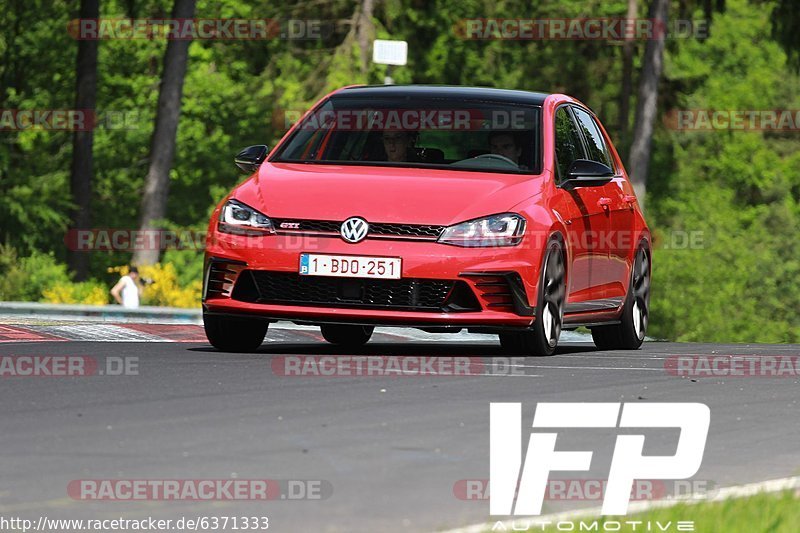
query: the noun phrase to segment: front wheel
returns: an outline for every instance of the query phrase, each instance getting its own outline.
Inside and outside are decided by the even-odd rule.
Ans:
[[[523,332],[503,333],[499,335],[502,348],[507,352],[516,354],[538,356],[548,356],[553,354],[557,345],[562,330],[564,305],[566,295],[564,254],[561,246],[558,241],[552,240],[548,246],[540,278],[535,317],[531,330]]]
[[[226,352],[251,352],[257,350],[263,342],[268,329],[268,323],[262,321],[217,316],[204,314],[203,319],[205,332],[208,340],[216,349]]]
[[[357,347],[362,346],[368,342],[375,328],[371,326],[349,325],[321,325],[321,331],[322,335],[326,341],[333,344],[348,347]]]
[[[596,346],[602,350],[634,350],[640,348],[644,340],[649,319],[650,278],[651,274],[649,253],[644,242],[638,248],[632,270],[630,284],[619,324],[591,328],[592,336]]]

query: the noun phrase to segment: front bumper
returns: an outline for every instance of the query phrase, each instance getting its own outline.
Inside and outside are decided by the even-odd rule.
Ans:
[[[247,237],[214,232],[207,245],[203,301],[204,312],[211,314],[245,316],[270,320],[287,320],[303,323],[343,323],[426,327],[529,327],[533,320],[537,289],[535,281],[539,279],[539,255],[527,247],[464,248],[431,242],[415,242],[380,239],[368,239],[357,244],[349,244],[339,238],[277,235]],[[475,305],[468,307],[447,305],[437,310],[365,305],[348,300],[321,303],[272,301],[256,291],[256,296],[243,297],[244,291],[236,289],[247,283],[251,273],[280,273],[287,278],[298,273],[300,253],[312,253],[402,258],[402,278],[424,282],[428,280],[444,280],[469,289]]]

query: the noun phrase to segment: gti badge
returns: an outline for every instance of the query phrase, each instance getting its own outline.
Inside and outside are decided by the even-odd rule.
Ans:
[[[357,243],[366,238],[369,228],[367,221],[359,217],[351,217],[342,223],[340,233],[344,240],[351,243]]]

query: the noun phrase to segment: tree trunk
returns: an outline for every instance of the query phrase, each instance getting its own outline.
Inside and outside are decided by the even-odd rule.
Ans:
[[[149,167],[142,200],[139,226],[142,231],[156,229],[157,222],[165,218],[169,187],[169,175],[174,159],[176,136],[180,113],[183,87],[187,64],[190,40],[170,40],[166,48],[162,78],[159,93],[156,119],[151,144]],[[196,0],[175,0],[171,17],[175,19],[189,19],[194,18]],[[138,265],[153,264],[159,260],[160,249],[139,249],[134,252],[133,262]]]
[[[369,51],[372,38],[374,34],[373,21],[372,23],[374,0],[362,0],[360,13],[358,14],[356,33],[357,31],[357,40],[360,48],[361,70],[362,74],[366,75],[369,67]]]
[[[70,180],[71,199],[74,205],[71,214],[71,227],[75,230],[83,230],[91,228],[91,201],[93,174],[93,115],[96,105],[98,40],[80,40],[78,44],[78,50],[76,68],[76,90],[75,109],[88,111],[84,118],[85,130],[73,132],[73,149]],[[77,281],[82,281],[88,278],[89,257],[88,253],[70,249],[68,253],[68,265]],[[99,0],[81,0],[79,18],[99,18]]]
[[[649,18],[661,27],[656,28],[654,37],[647,42],[640,80],[633,139],[631,147],[629,168],[635,191],[641,205],[645,204],[646,185],[651,153],[652,138],[657,110],[658,85],[663,67],[663,57],[669,0],[653,0],[650,9]]]
[[[629,136],[630,108],[630,100],[632,92],[633,79],[633,58],[635,39],[631,38],[624,41],[623,48],[622,83],[619,105],[618,130],[619,134],[619,146],[624,149],[627,145]],[[635,20],[637,16],[637,6],[638,0],[628,0],[627,16],[626,17],[630,24],[635,24]]]

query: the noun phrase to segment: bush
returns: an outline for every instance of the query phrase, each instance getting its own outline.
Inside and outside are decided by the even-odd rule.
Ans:
[[[49,303],[66,304],[77,304],[104,305],[109,303],[109,290],[103,285],[97,282],[86,282],[63,284],[57,284],[43,291],[43,300]]]
[[[152,280],[152,283],[145,285],[142,296],[142,303],[146,305],[165,306],[187,308],[195,308],[200,306],[202,279],[193,279],[185,286],[181,286],[175,266],[171,263],[158,263],[154,265],[139,267],[139,274],[143,278]]]
[[[21,293],[26,284],[25,275],[19,268],[17,253],[13,247],[0,244],[0,300],[5,301],[9,301],[22,300]]]
[[[177,272],[177,282],[180,287],[190,287],[194,283],[202,280],[204,263],[202,252],[194,250],[181,250],[169,249],[164,252],[161,261],[162,264],[172,264]]]
[[[109,289],[117,281],[109,282],[94,280],[76,282],[72,281],[65,265],[57,262],[53,255],[37,252],[28,257],[19,258],[16,248],[0,244],[0,301],[35,301],[60,304],[81,304],[102,305],[110,303]],[[200,305],[202,285],[202,257],[195,253],[167,252],[165,259],[175,261],[140,267],[140,278],[152,280],[142,290],[142,304],[147,305],[193,308]],[[128,265],[108,268],[108,274],[124,275],[128,273]]]
[[[53,255],[39,252],[34,252],[30,257],[18,258],[17,251],[10,246],[0,246],[0,299],[10,301],[41,301],[44,290],[60,284],[70,284],[70,279],[65,265],[57,263]]]
[[[19,258],[15,248],[0,244],[0,300],[9,301],[37,301],[49,303],[88,304],[108,304],[108,290],[103,283],[94,280],[78,283],[72,281],[64,264],[58,263],[53,255],[37,252],[27,257]]]

